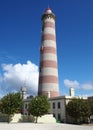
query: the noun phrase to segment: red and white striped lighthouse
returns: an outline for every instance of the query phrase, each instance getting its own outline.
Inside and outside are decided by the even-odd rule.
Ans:
[[[38,94],[39,95],[48,95],[48,97],[54,97],[59,96],[59,92],[58,75],[58,71],[57,60],[56,43],[55,25],[55,16],[51,10],[49,7],[48,10],[47,8],[42,16],[42,36],[41,41],[40,56],[40,60],[39,77]]]

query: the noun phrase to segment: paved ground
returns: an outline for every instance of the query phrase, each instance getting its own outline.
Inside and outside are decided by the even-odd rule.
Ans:
[[[76,125],[62,124],[58,123],[54,124],[41,124],[27,123],[9,123],[11,124],[5,123],[0,123],[0,130],[93,130],[93,125]]]

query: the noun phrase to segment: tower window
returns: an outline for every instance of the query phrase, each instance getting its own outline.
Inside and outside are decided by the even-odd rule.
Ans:
[[[41,67],[39,67],[39,72],[41,72]]]

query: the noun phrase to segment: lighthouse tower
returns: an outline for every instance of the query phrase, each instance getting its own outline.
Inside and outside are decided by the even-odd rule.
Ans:
[[[49,97],[55,97],[59,96],[59,92],[58,75],[57,58],[56,46],[56,42],[55,25],[55,16],[51,10],[50,8],[47,8],[42,16],[42,35],[41,42],[40,55],[40,59],[39,76],[39,80],[38,91],[38,95],[47,95]]]

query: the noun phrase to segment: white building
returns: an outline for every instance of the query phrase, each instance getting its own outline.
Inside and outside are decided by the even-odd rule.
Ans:
[[[70,88],[70,96],[65,96],[67,95],[55,97],[49,98],[50,106],[50,108],[49,113],[52,114],[53,114],[53,115],[56,119],[57,120],[61,121],[62,122],[68,122],[68,117],[66,113],[66,105],[67,105],[69,101],[71,101],[72,98],[79,98],[88,99],[86,97],[74,96],[74,89],[72,88]],[[31,96],[25,99],[24,100],[23,114],[26,115],[28,115],[28,110],[27,112],[29,102],[30,102],[33,97]]]
[[[49,99],[50,105],[50,113],[52,113],[55,118],[60,121],[65,122],[66,122],[66,105],[72,98],[72,96],[60,96],[58,97],[51,98]]]
[[[72,95],[74,96],[71,95],[69,96],[62,96],[51,98],[49,99],[50,105],[50,111],[48,111],[52,114],[53,114],[54,117],[58,120],[62,122],[68,122],[69,119],[66,112],[66,104],[67,106],[68,102],[72,100],[72,98],[79,98],[88,99],[86,97],[82,97],[76,96]]]
[[[32,99],[33,97],[34,96],[30,96],[25,99],[24,100],[23,111],[23,115],[28,115],[28,105]]]

